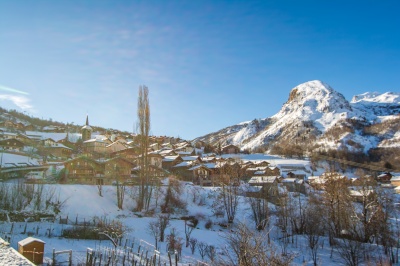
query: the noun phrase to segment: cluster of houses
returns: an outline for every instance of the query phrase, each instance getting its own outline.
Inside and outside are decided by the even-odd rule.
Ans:
[[[6,153],[17,154],[21,157],[29,157],[29,163],[35,162],[42,165],[57,165],[65,169],[60,182],[99,185],[110,185],[118,181],[124,184],[134,184],[138,183],[140,154],[135,135],[131,134],[119,134],[112,132],[94,133],[87,116],[86,122],[79,133],[59,132],[64,129],[56,126],[47,126],[40,131],[33,131],[25,130],[27,125],[19,122],[5,121],[1,122],[0,133],[0,149],[2,153],[1,160]],[[322,187],[326,179],[324,175],[316,177],[305,175],[310,173],[301,165],[273,165],[266,161],[243,161],[234,155],[240,152],[239,147],[232,145],[216,148],[216,153],[205,153],[204,148],[207,144],[199,142],[194,144],[177,138],[151,136],[147,155],[149,163],[148,176],[150,180],[156,181],[168,176],[174,176],[182,180],[203,186],[218,186],[223,183],[235,183],[246,182],[256,191],[266,193],[271,197],[278,195],[279,189],[283,187],[287,190],[306,193],[309,185],[318,189]],[[378,177],[380,182],[384,185],[392,184],[395,188],[400,185],[400,178],[390,176],[386,173]],[[0,163],[2,172],[9,170],[5,165]],[[7,126],[11,126],[13,130],[7,130]],[[232,154],[229,158],[223,154]]]

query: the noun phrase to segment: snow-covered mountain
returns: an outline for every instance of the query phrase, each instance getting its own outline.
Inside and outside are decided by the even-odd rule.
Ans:
[[[305,149],[326,148],[343,149],[356,152],[366,152],[371,148],[387,146],[400,146],[400,138],[397,127],[400,123],[400,94],[388,92],[383,94],[375,93],[366,93],[354,96],[351,102],[347,101],[344,96],[322,81],[314,80],[299,85],[291,90],[288,100],[277,114],[269,118],[244,122],[198,138],[195,140],[202,140],[210,143],[235,144],[244,149],[254,150],[260,147],[267,149],[298,148]]]

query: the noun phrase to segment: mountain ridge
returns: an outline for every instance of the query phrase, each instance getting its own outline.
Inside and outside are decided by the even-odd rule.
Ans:
[[[219,143],[223,145],[230,144],[238,145],[243,150],[257,150],[261,148],[268,151],[275,150],[280,146],[304,146],[308,148],[333,149],[343,149],[355,152],[367,153],[370,149],[379,148],[380,144],[390,142],[392,147],[400,147],[400,137],[395,134],[385,134],[371,133],[371,128],[377,128],[386,121],[400,119],[400,94],[391,92],[382,93],[368,92],[353,96],[351,101],[346,100],[344,96],[326,83],[318,80],[313,80],[298,85],[291,90],[287,101],[275,115],[262,119],[256,119],[230,126],[197,138],[193,141],[201,140],[213,144]],[[381,131],[396,131],[390,129]]]

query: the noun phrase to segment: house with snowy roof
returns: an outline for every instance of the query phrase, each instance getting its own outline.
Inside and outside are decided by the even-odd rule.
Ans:
[[[273,198],[278,196],[279,194],[279,190],[278,186],[281,176],[253,176],[248,182],[249,185],[255,187],[259,187],[260,189],[258,192],[258,196],[269,198]]]
[[[99,179],[104,178],[104,164],[97,161],[93,159],[83,156],[81,156],[64,162],[65,172],[65,180],[67,183],[90,184],[96,184],[98,178]]]
[[[120,157],[125,159],[131,162],[135,162],[138,155],[138,148],[134,147],[128,147],[128,148],[121,150],[116,151],[111,153],[111,157]]]
[[[216,164],[214,163],[205,163],[201,164],[198,164],[188,169],[193,172],[193,177],[192,182],[197,185],[204,186],[212,186],[216,183],[215,176],[215,170]]]
[[[55,142],[54,144],[49,146],[46,146],[42,149],[46,152],[44,153],[48,154],[48,155],[56,158],[67,159],[72,157],[73,149],[64,145],[60,143]]]
[[[240,148],[237,146],[232,144],[228,144],[230,145],[223,146],[221,150],[222,152],[222,154],[236,154],[240,153]]]
[[[162,168],[165,169],[170,170],[174,166],[179,164],[184,161],[183,160],[180,155],[177,155],[173,156],[167,156],[163,157],[162,162]]]
[[[24,143],[14,138],[10,138],[12,139],[6,139],[0,140],[0,149],[9,151],[13,151],[17,152],[22,151],[25,145]]]
[[[122,141],[118,140],[112,143],[107,145],[106,148],[106,152],[110,154],[112,153],[126,149],[127,149],[127,145]]]

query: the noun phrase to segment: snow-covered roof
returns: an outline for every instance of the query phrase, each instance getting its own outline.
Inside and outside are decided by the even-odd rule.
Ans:
[[[187,167],[192,166],[193,162],[194,161],[184,161],[180,163],[172,167],[175,167],[173,168],[183,167]]]
[[[165,156],[163,159],[164,162],[171,162],[178,158],[180,156]]]
[[[0,160],[1,166],[2,167],[15,167],[20,166],[23,164],[32,166],[36,165],[40,165],[37,159],[27,156],[15,154],[11,153],[3,152],[1,156],[1,162]]]
[[[254,176],[247,182],[250,184],[256,184],[271,183],[275,182],[279,177],[280,176]]]
[[[210,169],[214,169],[216,166],[216,164],[214,163],[204,163],[206,164],[202,164],[196,165],[188,170],[193,170],[203,167]]]
[[[9,243],[0,238],[0,263],[1,265],[14,266],[19,266],[23,265],[25,266],[30,265],[34,266],[35,265],[26,258],[21,254],[11,247],[10,247]]]
[[[400,176],[392,176],[390,181],[400,181]]]
[[[33,242],[39,242],[45,244],[45,242],[39,239],[31,237],[27,237],[29,238],[26,238],[18,242],[18,245],[24,246]]]
[[[196,156],[185,156],[181,158],[185,161],[193,161],[198,159],[200,157]]]

